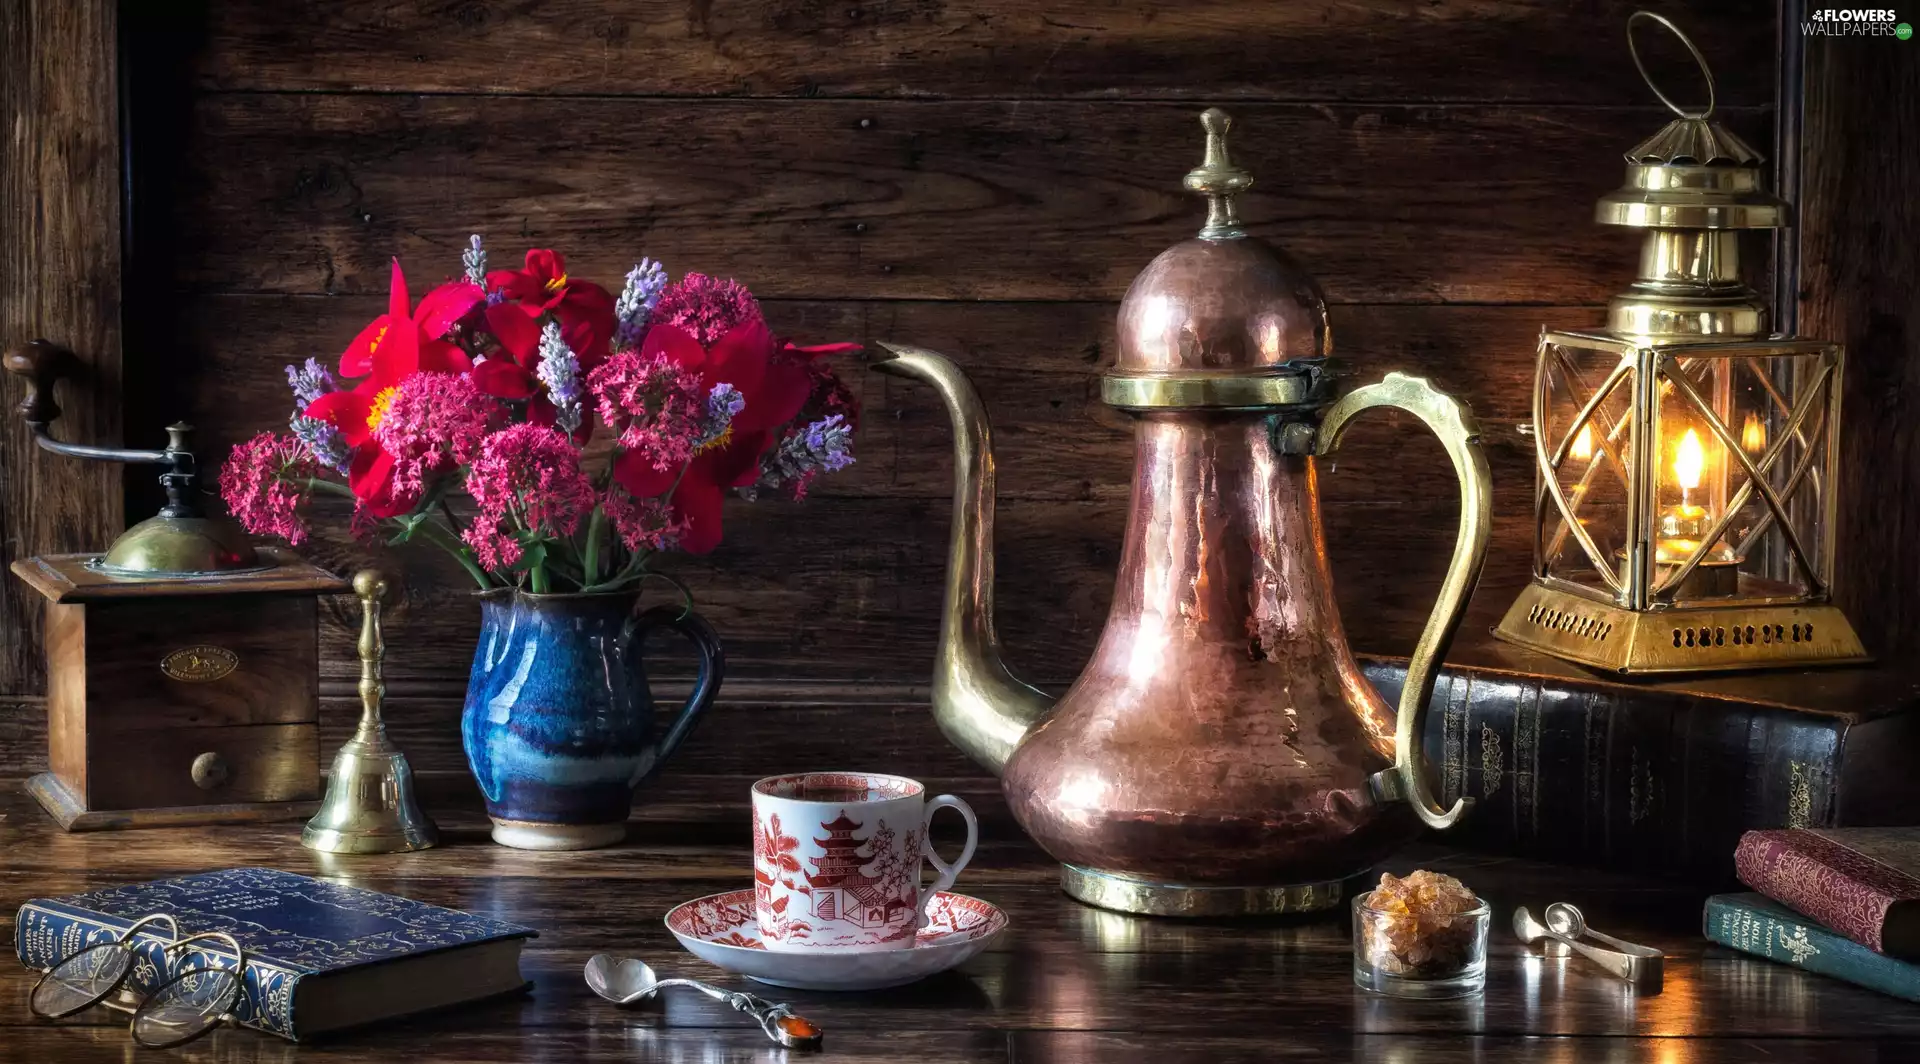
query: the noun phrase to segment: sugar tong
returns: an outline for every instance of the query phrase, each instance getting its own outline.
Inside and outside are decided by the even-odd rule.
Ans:
[[[1513,930],[1520,941],[1530,944],[1546,939],[1545,951],[1549,955],[1563,955],[1570,951],[1580,954],[1631,985],[1638,996],[1658,995],[1663,988],[1664,954],[1659,950],[1625,941],[1590,928],[1580,910],[1573,905],[1563,902],[1549,905],[1544,912],[1546,923],[1537,920],[1524,905],[1516,909],[1513,919]]]

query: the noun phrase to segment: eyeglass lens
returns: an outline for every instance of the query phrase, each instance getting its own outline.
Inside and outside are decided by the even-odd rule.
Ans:
[[[175,1045],[195,1037],[221,1022],[236,1004],[241,990],[240,976],[235,970],[211,966],[195,966],[184,970],[157,988],[134,1013],[131,1032],[137,1042],[150,1047]]]
[[[102,1000],[127,973],[133,963],[134,953],[117,942],[106,942],[81,950],[58,964],[35,986],[30,1001],[31,1011],[43,1017],[58,1018],[73,1014]]]

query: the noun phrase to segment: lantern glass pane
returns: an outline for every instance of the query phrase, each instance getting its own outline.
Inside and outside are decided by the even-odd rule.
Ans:
[[[1542,485],[1545,490],[1537,553],[1544,573],[1612,598],[1616,582],[1624,582],[1624,557],[1629,535],[1628,502],[1632,471],[1633,398],[1637,380],[1632,355],[1617,350],[1548,343],[1542,348],[1545,361],[1538,432]]]
[[[1657,393],[1653,592],[1655,600],[1706,605],[1718,600],[1746,602],[1802,598],[1820,589],[1813,575],[1825,571],[1826,535],[1824,495],[1828,488],[1828,356],[1823,352],[1784,355],[1742,354],[1735,350],[1702,349],[1677,353],[1664,362]]]

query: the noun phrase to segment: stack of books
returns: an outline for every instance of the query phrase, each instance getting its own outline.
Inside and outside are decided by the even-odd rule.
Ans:
[[[1704,918],[1705,936],[1722,945],[1913,1001],[1920,1001],[1920,827],[1899,828],[1797,829],[1749,831],[1742,837],[1734,856],[1738,877],[1758,893],[1721,894],[1708,898]]]

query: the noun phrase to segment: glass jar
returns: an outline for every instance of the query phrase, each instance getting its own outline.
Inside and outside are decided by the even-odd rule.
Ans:
[[[1355,897],[1352,902],[1353,926],[1354,981],[1359,988],[1386,995],[1415,998],[1449,998],[1473,995],[1484,989],[1490,908],[1483,900],[1472,910],[1453,914],[1415,914],[1371,908],[1372,890]]]

